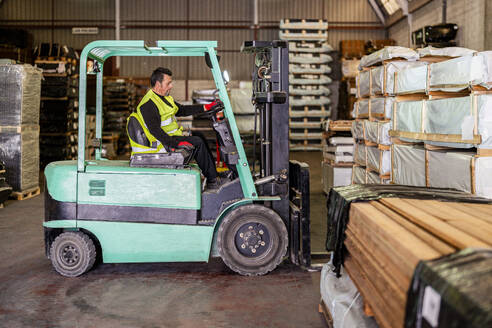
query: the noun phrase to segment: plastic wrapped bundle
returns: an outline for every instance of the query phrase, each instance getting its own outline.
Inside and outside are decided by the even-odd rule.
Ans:
[[[382,120],[390,120],[392,117],[393,106],[395,99],[394,97],[380,97],[376,98],[370,98],[370,117]]]
[[[488,89],[492,89],[492,51],[485,51],[470,55],[464,56],[433,64],[430,65],[429,89],[432,91],[439,91],[454,92],[466,89],[470,86],[480,86]]]
[[[425,102],[423,101],[406,101],[402,102],[396,102],[396,115],[393,115],[394,118],[393,123],[393,129],[397,131],[420,133],[422,132],[422,118]]]
[[[333,328],[350,328],[354,327],[363,328],[374,328],[378,327],[374,318],[366,316],[363,308],[364,306],[362,297],[354,284],[342,267],[340,272],[342,276],[338,278],[334,272],[334,267],[331,262],[323,265],[320,282],[320,292],[322,300],[327,307],[333,320]]]
[[[364,143],[358,143],[355,145],[354,152],[354,162],[360,165],[366,166],[366,147]]]
[[[252,91],[251,87],[249,88],[237,88],[231,89],[230,98],[232,109],[235,114],[254,114],[255,109],[252,103]]]
[[[20,127],[0,127],[0,159],[5,163],[7,172],[6,180],[12,186],[14,191],[23,191],[39,186],[39,125],[24,125]]]
[[[367,97],[370,95],[370,85],[371,75],[370,70],[368,70],[360,72],[356,79],[357,89],[357,94],[358,98]]]
[[[426,187],[426,182],[425,153],[425,149],[421,146],[411,146],[394,144],[392,147],[392,181],[396,184]]]
[[[352,123],[351,131],[352,135],[356,140],[360,140],[364,139],[364,132],[363,121],[361,120],[353,120]]]
[[[419,56],[417,52],[409,48],[402,47],[398,46],[388,46],[384,48],[369,55],[362,57],[359,67],[360,69],[382,63],[383,61],[392,59],[399,58],[411,61],[415,61],[419,59]]]
[[[418,65],[410,66],[406,68],[401,70],[395,74],[395,80],[394,93],[400,95],[406,94],[425,93],[428,91],[428,65],[424,64],[425,65]]]
[[[451,188],[475,194],[487,198],[492,198],[492,174],[490,174],[492,170],[492,157],[475,157],[474,152],[454,151],[428,151],[428,181],[430,187]]]
[[[362,166],[355,165],[353,166],[352,175],[352,184],[365,184],[367,181],[366,175],[367,173],[366,168]]]
[[[415,270],[408,296],[406,307],[405,327],[492,327],[492,321],[492,252],[489,248],[480,250],[468,248],[454,254],[434,260],[420,262]]]
[[[39,115],[41,84],[42,70],[27,64],[22,65],[0,65],[0,126],[17,126],[23,124],[39,124]]]
[[[395,74],[405,69],[420,66],[426,66],[428,63],[423,62],[395,61],[376,67],[371,69],[371,95],[395,95],[395,90],[394,88],[395,84]]]
[[[354,103],[354,109],[352,115],[356,118],[369,118],[369,106],[370,100],[368,99],[359,99],[358,101]]]

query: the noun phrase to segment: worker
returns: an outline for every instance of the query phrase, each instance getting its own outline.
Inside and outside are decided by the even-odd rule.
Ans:
[[[172,74],[171,70],[161,67],[157,67],[152,73],[150,78],[151,88],[142,99],[138,105],[136,111],[131,115],[136,117],[149,140],[149,144],[155,143],[160,144],[157,148],[141,148],[130,136],[130,141],[132,145],[132,154],[136,153],[134,149],[142,149],[141,153],[158,152],[164,148],[168,151],[173,151],[177,149],[195,150],[194,157],[207,181],[207,188],[212,189],[218,188],[220,184],[213,158],[203,135],[185,136],[183,133],[183,127],[179,126],[175,116],[185,116],[194,115],[215,109],[223,104],[220,100],[216,100],[211,103],[203,105],[182,105],[175,101],[170,94],[173,84]]]

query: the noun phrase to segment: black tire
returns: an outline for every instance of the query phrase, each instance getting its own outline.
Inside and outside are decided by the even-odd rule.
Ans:
[[[217,244],[219,253],[225,264],[232,270],[242,275],[252,276],[257,275],[263,275],[275,269],[282,261],[287,251],[288,241],[288,235],[286,227],[279,215],[272,210],[263,206],[254,204],[239,207],[227,214],[220,225],[217,238]]]
[[[92,240],[85,234],[81,232],[66,232],[57,236],[53,242],[50,249],[50,259],[55,270],[62,275],[68,277],[76,277],[83,274],[92,268],[96,259],[96,249]]]

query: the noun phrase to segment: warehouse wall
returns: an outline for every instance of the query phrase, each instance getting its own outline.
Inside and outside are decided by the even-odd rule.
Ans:
[[[386,37],[386,32],[366,0],[258,0],[259,10],[259,25],[253,29],[253,0],[185,0],[181,1],[169,0],[120,0],[121,18],[121,39],[140,39],[151,41],[160,39],[183,40],[218,40],[222,68],[229,70],[233,79],[250,79],[250,56],[239,53],[239,49],[244,40],[259,39],[271,40],[278,39],[278,23],[281,18],[304,18],[327,19],[330,25],[328,41],[337,50],[341,39],[382,39]],[[16,26],[28,29],[33,35],[35,44],[42,42],[54,42],[68,45],[81,50],[88,42],[98,39],[114,39],[115,0],[4,0],[0,6],[0,26]],[[211,74],[201,58],[122,58],[120,76],[148,76],[155,66],[160,65],[172,67],[175,71],[175,78],[196,80],[211,79]],[[70,27],[90,27],[99,27],[99,35],[73,35]]]
[[[487,0],[447,0],[447,22],[458,24],[459,28],[457,38],[458,45],[464,47],[480,51],[487,49],[485,29],[486,23],[485,16]],[[434,0],[413,13],[412,16],[412,32],[427,25],[433,25],[442,21],[442,0]],[[409,29],[406,16],[405,18],[389,28],[389,37],[396,40],[398,45],[407,46],[412,46],[409,42]],[[492,7],[489,3],[488,7]]]

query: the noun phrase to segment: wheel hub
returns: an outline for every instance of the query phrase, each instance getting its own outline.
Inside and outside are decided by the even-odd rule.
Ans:
[[[235,244],[238,251],[243,255],[249,257],[257,257],[263,254],[268,248],[270,244],[270,236],[268,230],[263,224],[251,222],[243,225],[237,230],[235,238]]]
[[[79,251],[74,245],[70,244],[64,246],[61,250],[61,252],[60,257],[63,263],[67,266],[74,266],[78,263],[80,258]]]

